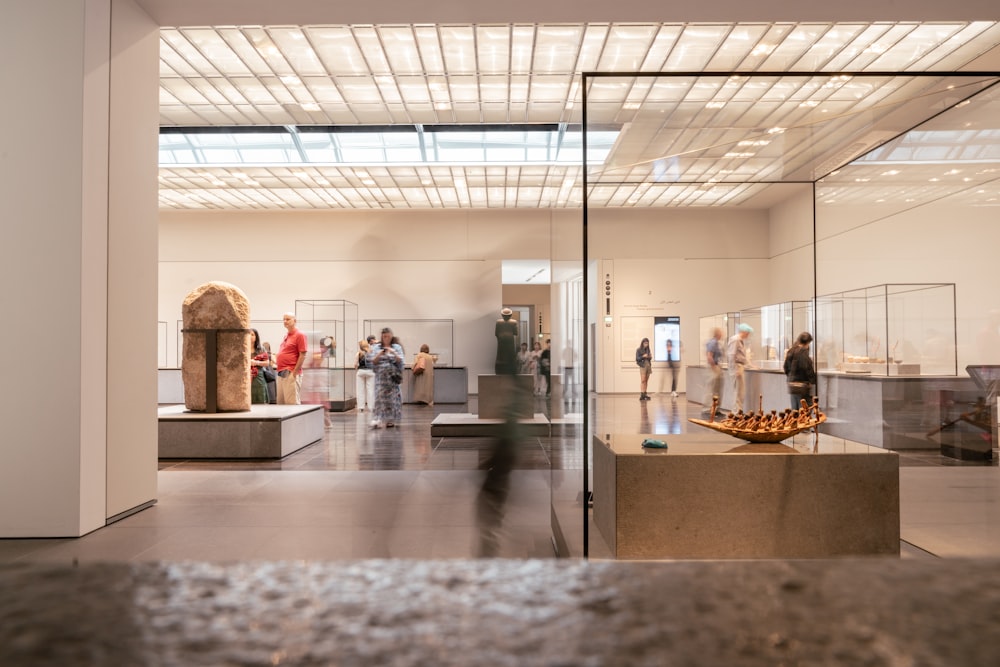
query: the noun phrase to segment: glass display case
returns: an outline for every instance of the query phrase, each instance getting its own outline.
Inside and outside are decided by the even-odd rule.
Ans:
[[[790,301],[764,306],[744,309],[739,311],[701,317],[699,321],[699,333],[701,342],[707,341],[716,327],[723,330],[723,346],[736,333],[739,324],[746,323],[753,328],[754,333],[749,339],[747,349],[751,362],[756,368],[775,370],[780,370],[784,355],[800,332],[808,331],[815,336],[814,311],[812,301]]]
[[[405,352],[406,364],[411,366],[422,345],[427,344],[435,361],[435,368],[455,366],[454,355],[454,321],[450,319],[413,319],[399,320],[379,319],[364,321],[364,335],[375,335],[378,339],[382,328],[389,327],[398,339]]]
[[[295,311],[298,329],[306,335],[309,354],[304,366],[302,386],[300,394],[302,404],[322,404],[332,411],[345,411],[355,408],[356,398],[354,360],[360,338],[358,312],[358,304],[343,300],[295,300]]]
[[[738,325],[745,322],[753,328],[754,333],[748,340],[747,349],[751,364],[758,368],[768,370],[781,370],[785,353],[791,346],[799,334],[805,330],[815,335],[812,301],[790,301],[742,310],[736,313],[730,335],[734,334]]]
[[[955,301],[955,284],[885,284],[817,297],[817,365],[819,370],[886,376],[958,375],[956,336]]]

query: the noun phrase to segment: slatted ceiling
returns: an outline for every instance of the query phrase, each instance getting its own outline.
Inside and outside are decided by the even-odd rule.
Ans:
[[[1000,30],[994,22],[950,23],[673,25],[669,24],[361,26],[255,27],[164,29],[161,33],[161,110],[165,125],[249,125],[580,122],[580,70],[765,70],[958,68],[1000,42]],[[907,90],[896,79],[834,81],[828,77],[753,79],[702,78],[595,80],[588,94],[590,122],[622,123],[626,129],[604,172],[594,170],[590,179],[648,180],[667,158],[669,177],[710,182],[679,187],[654,184],[628,195],[626,186],[615,186],[613,196],[638,203],[704,205],[750,197],[758,186],[720,187],[711,182],[766,175],[811,174],[862,122],[879,123],[877,104]],[[235,187],[233,195],[217,185],[210,197],[197,194],[218,176],[205,167],[190,167],[210,177],[163,181],[163,206],[234,207],[397,206],[579,206],[579,188],[564,188],[566,178],[579,179],[579,167],[506,167],[479,173],[470,168],[452,167],[443,178],[427,166],[417,180],[412,167],[384,167],[371,176],[375,185],[353,184],[337,169],[311,167],[309,173],[328,184],[287,176]],[[729,147],[769,126],[789,128],[781,141],[741,151]],[[635,121],[650,113],[663,116],[662,127]],[[857,119],[828,122],[846,114],[857,114]],[[727,153],[755,154],[726,158]],[[915,90],[922,84],[901,82]]]

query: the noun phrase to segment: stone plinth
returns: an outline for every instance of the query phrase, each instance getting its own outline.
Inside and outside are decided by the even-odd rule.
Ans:
[[[184,335],[182,368],[185,406],[192,411],[244,411],[250,409],[250,331],[250,310],[247,298],[238,287],[224,282],[209,282],[200,286],[188,294],[184,301],[182,311]],[[207,368],[213,355],[215,359],[214,369]]]
[[[882,449],[822,435],[814,452],[814,434],[803,434],[787,441],[795,445],[751,445],[723,435],[678,434],[674,435],[618,434],[594,439],[594,521],[612,554],[621,559],[696,558],[819,558],[868,555],[898,555],[900,534],[898,455]],[[668,450],[644,450],[640,444],[646,436],[667,441]]]
[[[483,419],[505,419],[509,411],[513,408],[516,419],[532,419],[534,411],[532,402],[533,382],[533,375],[478,375],[478,418]]]
[[[262,405],[252,405],[250,411],[212,414],[186,411],[180,405],[160,407],[158,411],[158,454],[159,458],[188,459],[279,459],[322,439],[324,431],[324,418],[323,407],[318,405]]]

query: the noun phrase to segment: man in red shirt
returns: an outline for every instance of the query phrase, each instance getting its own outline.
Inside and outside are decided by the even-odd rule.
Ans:
[[[276,358],[277,372],[277,404],[300,404],[300,391],[302,379],[302,369],[307,353],[307,343],[306,336],[296,328],[296,316],[291,313],[284,313],[283,322],[287,332],[281,344]]]

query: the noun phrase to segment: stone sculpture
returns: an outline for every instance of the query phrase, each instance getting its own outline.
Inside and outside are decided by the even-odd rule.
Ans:
[[[184,335],[183,340],[182,374],[186,409],[193,411],[213,411],[206,373],[206,359],[211,352],[208,346],[215,346],[216,362],[214,371],[216,383],[215,411],[249,411],[251,406],[250,385],[250,314],[249,303],[243,291],[229,283],[214,281],[203,284],[192,291],[184,299],[182,311]]]
[[[512,319],[513,312],[508,308],[504,308],[501,312],[501,319],[496,320],[495,333],[497,341],[497,351],[495,365],[495,374],[500,375],[513,375],[517,373],[517,345],[518,325],[517,321]]]

